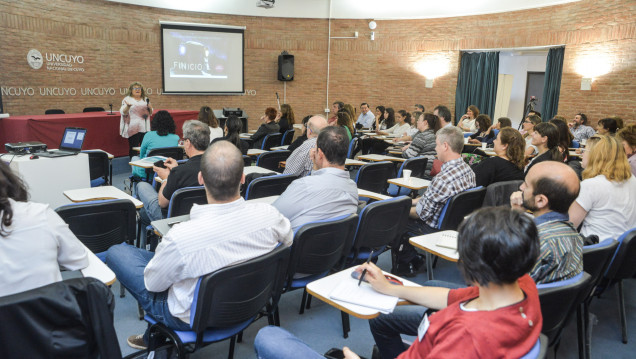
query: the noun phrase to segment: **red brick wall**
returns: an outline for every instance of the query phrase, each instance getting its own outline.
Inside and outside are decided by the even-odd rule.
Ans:
[[[429,109],[440,103],[453,108],[460,49],[507,48],[566,44],[559,113],[569,118],[581,110],[595,122],[604,116],[617,115],[633,121],[636,117],[636,7],[631,0],[590,0],[539,9],[469,17],[417,20],[377,21],[375,41],[370,41],[367,20],[332,20],[332,36],[353,36],[354,30],[360,33],[359,39],[335,39],[331,41],[329,99],[327,93],[328,20],[268,18],[180,12],[99,1],[25,0],[20,2],[0,0],[0,85],[4,88],[32,87],[36,93],[32,96],[3,96],[5,110],[13,115],[42,114],[46,108],[61,108],[68,112],[79,112],[86,106],[107,106],[110,102],[118,109],[121,99],[120,90],[136,79],[155,91],[161,87],[161,64],[159,20],[208,23],[246,26],[245,73],[245,88],[256,92],[254,96],[173,96],[152,94],[154,108],[186,109],[195,110],[204,104],[214,108],[241,107],[251,116],[250,127],[254,129],[265,107],[275,104],[275,91],[283,96],[283,83],[276,80],[278,54],[284,49],[295,55],[295,80],[287,83],[287,102],[293,106],[298,117],[323,111],[329,102],[340,100],[357,105],[364,100],[374,106],[380,104],[411,110],[414,103],[422,103]],[[33,48],[41,51],[82,55],[85,60],[83,73],[70,73],[31,69],[25,60],[27,52]],[[612,67],[611,72],[596,79],[590,91],[580,91],[581,75],[577,73],[577,62],[584,54],[607,53]],[[414,70],[418,61],[431,58],[448,61],[448,72],[435,80],[433,88],[424,88],[424,78]],[[76,96],[40,96],[40,87],[73,87],[78,91]],[[116,95],[82,96],[80,90],[95,87],[116,88]]]

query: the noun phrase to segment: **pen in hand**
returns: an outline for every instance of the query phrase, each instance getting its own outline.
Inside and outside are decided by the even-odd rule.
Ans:
[[[358,285],[359,287],[361,283],[362,282],[367,271],[365,268],[361,274]],[[368,258],[366,262],[368,264],[370,261],[373,255],[373,251],[374,253],[373,249],[370,253]]]

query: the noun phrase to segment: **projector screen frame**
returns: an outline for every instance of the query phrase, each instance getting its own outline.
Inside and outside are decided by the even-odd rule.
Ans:
[[[161,56],[162,90],[164,95],[200,95],[204,96],[213,95],[245,95],[245,45],[245,26],[239,26],[211,24],[180,22],[164,21],[159,21],[160,25],[161,45]],[[237,33],[241,33],[241,91],[212,92],[204,91],[166,91],[164,39],[164,29],[170,29],[200,31],[208,31],[213,28],[220,32]]]

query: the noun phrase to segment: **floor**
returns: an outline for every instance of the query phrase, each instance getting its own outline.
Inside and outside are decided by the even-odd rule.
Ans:
[[[298,314],[302,291],[295,291],[283,295],[279,304],[281,321],[281,326],[296,335],[319,353],[323,353],[333,347],[340,348],[346,345],[359,354],[370,359],[373,342],[366,320],[350,317],[351,331],[348,339],[343,339],[340,315],[338,310],[314,298],[311,308],[302,315]],[[593,328],[592,351],[593,358],[607,358],[618,359],[635,358],[636,340],[636,279],[625,280],[624,286],[627,317],[629,344],[622,344],[616,289],[610,290],[601,298],[593,300],[590,311],[596,315],[598,322]],[[112,288],[116,298],[115,325],[122,353],[126,355],[136,351],[126,345],[126,338],[131,335],[142,333],[146,328],[146,324],[138,319],[136,302],[128,292],[124,298],[119,298],[119,284],[115,283]],[[235,358],[255,358],[253,346],[254,338],[259,329],[267,325],[267,320],[263,318],[253,324],[245,330],[242,343],[236,345]],[[558,353],[559,358],[578,358],[576,332],[576,323],[572,320],[565,329]],[[443,260],[439,260],[434,272],[436,279],[461,283],[461,277],[454,263]],[[207,346],[191,356],[193,358],[226,358],[228,353],[229,340]],[[121,189],[130,172],[126,158],[119,158],[114,161],[113,184]],[[390,269],[390,255],[384,252],[377,264],[385,270]],[[421,284],[426,281],[426,273],[422,272],[411,280]],[[415,338],[405,338],[411,341]]]

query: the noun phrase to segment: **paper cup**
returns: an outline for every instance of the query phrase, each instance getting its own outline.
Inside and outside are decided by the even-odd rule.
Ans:
[[[410,179],[410,175],[411,177],[412,170],[403,170],[403,178],[407,181],[411,180]]]
[[[487,146],[487,143],[481,143],[481,146],[482,150],[486,150]]]

